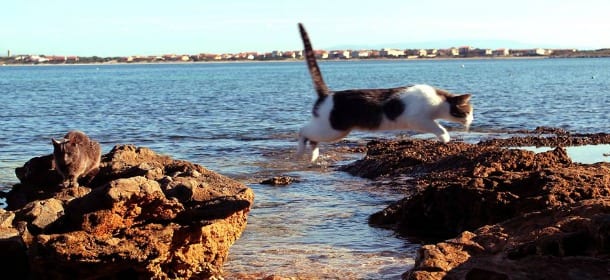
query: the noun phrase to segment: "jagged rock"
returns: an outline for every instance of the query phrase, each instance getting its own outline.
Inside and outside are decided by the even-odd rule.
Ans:
[[[16,170],[21,183],[17,184],[6,194],[7,210],[0,217],[5,217],[0,224],[1,243],[6,245],[3,254],[19,256],[11,265],[20,268],[21,278],[42,279],[203,279],[222,276],[222,267],[228,255],[229,247],[238,239],[245,228],[248,214],[254,199],[252,190],[240,183],[192,163],[157,154],[147,148],[130,145],[117,145],[103,157],[99,172],[89,185],[71,188],[58,188],[58,181],[47,163],[51,158],[46,156],[34,158]]]
[[[562,144],[567,143],[591,144],[610,143],[608,134],[574,135],[563,133],[555,137],[529,136],[521,138],[496,139],[474,144],[455,142],[444,144],[427,140],[371,141],[367,147],[367,156],[340,169],[352,174],[390,183],[405,190],[405,198],[370,216],[369,221],[372,225],[393,228],[412,239],[426,243],[419,251],[414,267],[404,275],[404,279],[606,279],[610,268],[610,182],[610,163],[583,164],[573,163]],[[505,148],[511,146],[529,145],[544,143],[558,146],[550,151],[536,154],[530,151]]]
[[[432,245],[421,246],[414,268],[404,275],[404,279],[607,279],[610,266],[610,259],[608,259],[610,230],[610,198],[584,200],[567,207],[555,207],[517,217],[498,224],[481,227],[473,232],[465,231],[455,238]]]
[[[64,211],[62,201],[54,198],[48,198],[50,199],[39,200],[28,203],[25,207],[19,210],[19,215],[21,219],[28,222],[29,224],[30,231],[39,233],[59,219],[63,215]]]
[[[406,141],[371,142],[367,148],[374,153],[369,154],[363,159],[342,168],[352,174],[376,178],[383,178],[408,175],[413,177],[411,191],[406,198],[371,216],[369,220],[374,225],[394,227],[406,234],[411,236],[441,240],[452,237],[466,230],[474,230],[481,226],[500,222],[520,214],[543,209],[550,206],[566,205],[580,200],[604,197],[610,195],[610,178],[607,165],[601,164],[591,165],[573,164],[564,149],[560,148],[537,154],[530,151],[456,142],[445,144],[421,140],[404,140]],[[384,166],[383,170],[378,169],[380,165]]]

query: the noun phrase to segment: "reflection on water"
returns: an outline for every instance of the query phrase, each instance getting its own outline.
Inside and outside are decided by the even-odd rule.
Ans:
[[[599,162],[610,162],[610,144],[600,144],[598,145],[590,145],[574,146],[566,147],[567,154],[571,158],[573,162],[578,163],[587,164],[591,164]],[[554,147],[542,147],[527,146],[523,147],[518,147],[518,149],[522,149],[530,151],[537,153],[548,151],[554,149]]]

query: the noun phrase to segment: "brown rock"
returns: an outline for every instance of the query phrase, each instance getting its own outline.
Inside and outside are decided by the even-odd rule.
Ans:
[[[27,264],[26,245],[18,229],[12,226],[15,216],[13,212],[0,209],[0,249],[0,268],[7,273],[11,273],[11,275],[18,275],[22,276],[17,278],[26,278],[29,272]]]
[[[53,198],[43,200],[39,200],[28,203],[25,207],[18,211],[21,219],[28,222],[30,226],[30,230],[33,232],[41,232],[50,225],[58,220],[64,213],[64,209],[61,201],[57,199]]]
[[[119,145],[103,157],[99,172],[89,185],[76,188],[56,188],[56,181],[46,182],[41,180],[49,171],[45,162],[47,157],[35,158],[19,169],[21,183],[16,185],[7,195],[8,213],[15,213],[13,221],[3,222],[0,232],[13,232],[0,239],[0,243],[13,244],[10,254],[29,257],[21,259],[19,265],[26,268],[22,274],[31,278],[60,279],[70,278],[105,279],[127,278],[132,279],[205,279],[222,275],[222,266],[227,257],[229,247],[238,239],[245,228],[247,217],[254,198],[253,191],[242,184],[192,163],[172,159],[167,156],[159,155],[146,148],[129,145]],[[22,242],[11,241],[16,238]]]
[[[609,214],[610,184],[610,163],[578,164],[571,161],[563,145],[574,145],[610,143],[610,136],[606,134],[574,135],[561,130],[541,129],[533,132],[540,135],[488,140],[475,144],[452,142],[445,144],[425,140],[373,141],[368,144],[366,157],[340,169],[352,174],[385,182],[394,180],[393,184],[405,191],[405,198],[372,215],[368,221],[373,225],[393,228],[415,240],[420,240],[428,244],[421,247],[414,267],[404,275],[404,279],[607,279],[610,268],[610,218]],[[547,145],[556,148],[544,153],[537,153],[505,147]]]
[[[607,279],[610,266],[608,240],[610,224],[610,198],[580,201],[571,207],[555,207],[539,212],[521,216],[499,224],[483,227],[462,237],[431,245],[422,246],[413,269],[404,275],[404,279]]]
[[[53,169],[53,154],[37,157],[32,158],[21,167],[16,168],[15,172],[17,177],[22,184],[37,185],[43,187],[58,185],[62,180],[61,175],[54,170]]]
[[[365,176],[378,175],[372,178],[389,178],[407,175],[416,179],[408,181],[412,184],[406,198],[371,216],[369,220],[371,224],[396,228],[411,236],[441,240],[455,236],[463,231],[476,229],[481,226],[500,222],[522,213],[543,209],[550,206],[566,205],[580,200],[604,197],[610,195],[610,178],[607,164],[587,165],[573,164],[562,147],[547,152],[536,154],[529,151],[484,145],[470,144],[455,142],[444,144],[441,150],[438,142],[419,140],[409,140],[384,143],[373,142],[368,146],[373,155],[367,154],[365,158],[342,168],[352,174]],[[377,170],[381,162],[386,167],[381,171]]]
[[[294,182],[298,182],[298,180],[292,177],[288,176],[277,176],[262,181],[261,184],[271,185],[275,186],[282,185],[288,185],[293,183]]]

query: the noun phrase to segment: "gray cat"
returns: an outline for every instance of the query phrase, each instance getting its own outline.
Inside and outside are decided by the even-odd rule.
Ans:
[[[83,177],[89,177],[89,181],[98,173],[101,159],[101,148],[99,143],[90,139],[87,135],[80,131],[69,131],[61,140],[52,139],[54,149],[53,154],[53,166],[63,178],[63,187],[75,187],[79,186],[78,180]]]

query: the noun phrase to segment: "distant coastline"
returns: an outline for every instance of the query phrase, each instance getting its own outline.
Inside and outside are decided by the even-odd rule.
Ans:
[[[120,61],[100,62],[94,62],[84,63],[80,62],[72,63],[24,63],[4,64],[0,63],[0,66],[27,67],[34,67],[38,66],[42,67],[49,66],[91,66],[130,65],[168,65],[175,64],[179,65],[198,64],[215,64],[252,63],[282,63],[303,62],[305,59],[300,58],[298,59],[266,60],[231,60],[209,61],[153,61],[149,62],[145,61],[137,62],[124,62]],[[530,60],[551,59],[551,57],[531,56],[527,56],[525,57],[468,57],[446,58],[442,57],[436,58],[420,58],[416,59],[410,58],[374,58],[362,59],[358,58],[346,59],[326,59],[318,62],[320,63],[331,62],[343,62],[374,61],[414,61],[448,61],[453,60],[457,61],[464,60],[464,61],[471,60]]]
[[[262,60],[229,60],[207,61],[145,61],[131,62],[119,61],[97,62],[84,62],[62,63],[3,63],[0,59],[0,66],[26,67],[45,66],[69,66],[90,65],[94,66],[121,65],[163,65],[180,64],[184,65],[193,64],[220,64],[243,63],[283,63],[300,62],[305,61],[301,58],[294,59]],[[521,56],[489,57],[447,57],[425,58],[370,58],[364,59],[360,58],[342,59],[327,59],[319,61],[319,63],[330,62],[346,62],[369,61],[448,61],[453,60],[457,61],[464,60],[529,60],[551,59],[572,58],[605,58],[610,57],[610,56]]]
[[[332,51],[316,50],[316,56],[319,61],[397,60],[442,60],[465,59],[530,59],[553,58],[591,58],[610,57],[610,48],[595,50],[556,49],[523,49],[519,50],[499,49],[495,50],[466,47],[443,49],[409,49],[405,50],[397,49],[365,50],[336,50]],[[74,56],[40,55],[11,55],[9,50],[8,55],[0,58],[0,65],[59,65],[96,64],[100,65],[111,64],[148,64],[171,63],[219,63],[242,62],[286,62],[303,60],[303,51],[276,51],[265,53],[246,52],[235,54],[208,54],[204,53],[193,55],[179,55],[175,54],[152,56],[101,57],[97,56],[84,57]]]

